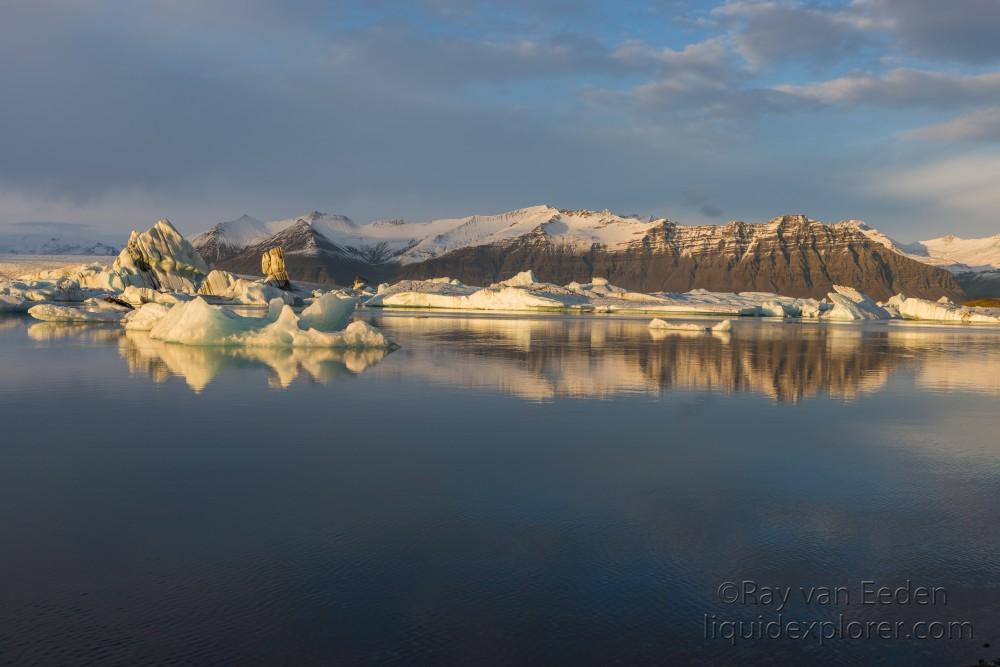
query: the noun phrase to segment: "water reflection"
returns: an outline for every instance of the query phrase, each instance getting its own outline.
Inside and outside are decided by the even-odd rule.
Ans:
[[[324,384],[370,371],[383,378],[423,382],[509,394],[531,401],[551,401],[561,397],[607,399],[629,395],[659,396],[674,391],[749,392],[791,405],[817,396],[849,401],[884,389],[895,376],[924,391],[1000,394],[1000,330],[964,327],[932,327],[903,324],[841,325],[737,321],[731,334],[648,329],[646,318],[537,316],[527,317],[364,312],[360,314],[402,345],[385,364],[384,350],[262,349],[196,347],[161,343],[140,332],[123,333],[118,327],[104,325],[33,323],[23,318],[0,318],[4,333],[25,326],[28,338],[38,345],[116,346],[133,374],[146,375],[161,383],[171,376],[180,376],[193,391],[200,392],[224,371],[240,369],[266,370],[270,387],[287,388],[298,378]]]
[[[232,368],[264,367],[268,372],[268,384],[273,388],[286,388],[299,376],[321,384],[328,384],[338,379],[359,374],[381,361],[388,352],[381,349],[362,350],[242,348],[203,347],[172,344],[151,339],[146,332],[124,332],[119,339],[119,352],[126,360],[131,373],[149,375],[155,382],[162,383],[172,376],[181,376],[192,390],[200,392],[221,373]]]
[[[116,325],[89,323],[36,322],[28,326],[27,333],[32,340],[43,342],[47,341],[74,340],[79,342],[96,343],[117,341],[121,334],[121,329]]]
[[[435,382],[509,393],[531,401],[546,401],[561,397],[609,398],[627,394],[659,395],[672,390],[707,390],[726,393],[749,392],[765,395],[777,401],[793,403],[821,395],[849,401],[883,389],[894,372],[915,368],[919,383],[926,388],[1000,392],[1000,353],[996,349],[999,331],[846,325],[787,324],[739,321],[732,334],[713,334],[676,330],[648,331],[646,319],[558,318],[515,319],[509,318],[425,316],[383,316],[375,323],[404,345],[406,367],[393,370],[402,375],[414,375]]]

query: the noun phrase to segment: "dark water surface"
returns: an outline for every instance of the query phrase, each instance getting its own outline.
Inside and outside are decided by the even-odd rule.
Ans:
[[[965,665],[1000,655],[1000,332],[957,327],[816,325],[739,321],[732,335],[649,335],[645,319],[541,316],[529,318],[366,313],[402,345],[392,354],[215,350],[160,344],[107,327],[54,326],[11,317],[0,320],[0,662],[15,664],[766,664]],[[761,595],[729,604],[720,599],[720,584],[792,587],[781,621],[900,622],[907,633],[917,621],[970,623],[973,639],[739,639],[730,644],[705,623],[778,619]],[[938,587],[937,604],[862,605],[862,583]],[[838,604],[805,603],[801,588],[845,586]]]

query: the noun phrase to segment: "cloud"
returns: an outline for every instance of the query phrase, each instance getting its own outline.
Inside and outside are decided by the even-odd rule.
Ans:
[[[994,212],[1000,207],[1000,189],[996,188],[997,176],[1000,171],[1000,153],[952,156],[914,166],[900,167],[883,171],[872,180],[872,186],[880,191],[910,199],[929,203],[937,208],[975,217],[995,226],[996,220]]]
[[[852,9],[867,21],[872,29],[884,31],[890,35],[902,50],[926,58],[986,64],[1000,61],[1000,41],[997,37],[1000,20],[1000,3],[995,0],[963,0],[959,3],[945,0],[856,0]]]
[[[947,141],[978,142],[1000,142],[1000,107],[993,107],[969,113],[935,125],[911,130],[902,133],[903,137],[913,139]]]
[[[818,83],[777,85],[774,89],[791,96],[825,105],[877,105],[903,107],[952,108],[994,101],[1000,97],[1000,71],[981,74],[957,74],[901,68],[890,71],[882,75],[868,74],[853,74]]]
[[[736,50],[757,68],[781,61],[795,61],[828,62],[853,56],[873,43],[874,38],[857,15],[849,11],[818,8],[796,2],[779,2],[767,0],[731,0],[714,9],[711,13],[720,23],[731,31]]]

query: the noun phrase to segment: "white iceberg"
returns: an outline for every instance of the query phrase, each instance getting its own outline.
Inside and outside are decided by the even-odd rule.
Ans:
[[[229,312],[220,307],[210,305],[199,297],[191,301],[173,306],[149,328],[150,339],[190,345],[244,346],[251,347],[320,347],[343,348],[391,348],[394,344],[374,327],[359,321],[352,322],[340,331],[325,331],[303,325],[300,316],[295,314],[291,307],[276,299],[270,303],[267,315],[263,317],[242,317]],[[312,322],[324,326],[331,325],[339,313],[339,303],[335,306],[323,305],[311,313]]]
[[[144,287],[138,287],[131,285],[125,288],[119,296],[123,300],[134,306],[139,306],[148,303],[156,303],[170,305],[190,300],[192,297],[188,294],[176,292],[163,292],[152,288]]]
[[[684,294],[647,294],[629,291],[609,284],[605,279],[597,278],[586,284],[572,282],[565,287],[536,281],[530,272],[525,272],[512,279],[483,288],[468,286],[446,278],[427,280],[404,280],[390,286],[380,286],[378,293],[364,303],[370,307],[412,307],[463,310],[508,310],[515,311],[564,310],[582,312],[640,312],[682,314],[712,314],[725,315],[758,314],[761,299],[697,290]]]
[[[347,326],[358,302],[358,298],[342,297],[333,292],[322,295],[300,313],[300,324],[305,328],[328,332],[339,331]]]
[[[130,285],[177,292],[194,293],[208,272],[208,267],[193,246],[166,219],[162,219],[145,232],[132,231],[126,246],[117,257],[110,270],[119,277],[115,288],[121,290]]]
[[[833,308],[821,314],[823,320],[843,321],[880,320],[891,319],[891,313],[877,304],[872,299],[853,288],[834,285],[834,292],[829,293],[828,297],[833,304]]]
[[[149,331],[153,326],[157,322],[165,316],[170,309],[171,306],[153,302],[149,302],[144,304],[132,311],[125,314],[121,320],[123,328],[130,331]]]
[[[934,301],[897,294],[889,299],[887,306],[896,309],[904,320],[927,320],[971,324],[975,323],[988,324],[1000,324],[1000,316],[983,310],[956,305],[950,301]]]
[[[726,319],[711,325],[692,323],[684,323],[654,318],[649,323],[648,328],[655,330],[674,330],[696,332],[707,332],[726,333],[731,331],[732,327],[731,320]]]
[[[79,306],[67,306],[51,304],[38,304],[28,309],[28,314],[35,319],[48,322],[87,322],[98,323],[119,322],[128,310],[127,308],[115,303],[101,299],[89,298]]]
[[[295,303],[295,297],[287,291],[266,283],[258,282],[239,277],[227,271],[219,270],[212,270],[202,282],[197,294],[208,296],[217,296],[240,304],[251,305],[266,305],[273,299],[277,298],[290,305]]]

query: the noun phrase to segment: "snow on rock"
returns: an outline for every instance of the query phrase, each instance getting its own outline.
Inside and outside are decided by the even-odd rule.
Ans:
[[[896,309],[903,319],[914,320],[927,320],[964,323],[1000,324],[1000,316],[978,309],[955,305],[951,302],[935,301],[912,297],[908,298],[901,294],[889,298],[887,306]]]
[[[277,299],[271,301],[267,315],[263,317],[241,317],[216,306],[211,306],[200,297],[188,302],[176,305],[153,324],[149,332],[151,339],[190,345],[270,347],[390,348],[394,344],[377,329],[363,322],[353,322],[341,331],[329,332],[307,327],[288,305]]]
[[[853,288],[834,285],[834,292],[829,293],[828,298],[833,304],[833,308],[821,315],[822,319],[836,321],[850,321],[890,319],[891,315],[888,311],[880,306],[867,296]]]
[[[117,275],[122,289],[129,285],[180,292],[194,293],[208,271],[207,265],[191,244],[166,219],[162,219],[145,232],[132,231],[126,246],[118,256],[112,266],[112,272]]]
[[[198,294],[206,296],[216,296],[242,304],[253,305],[266,305],[273,299],[277,298],[290,305],[295,303],[295,297],[288,292],[272,285],[241,278],[227,271],[219,270],[212,270],[205,278],[198,290]]]

